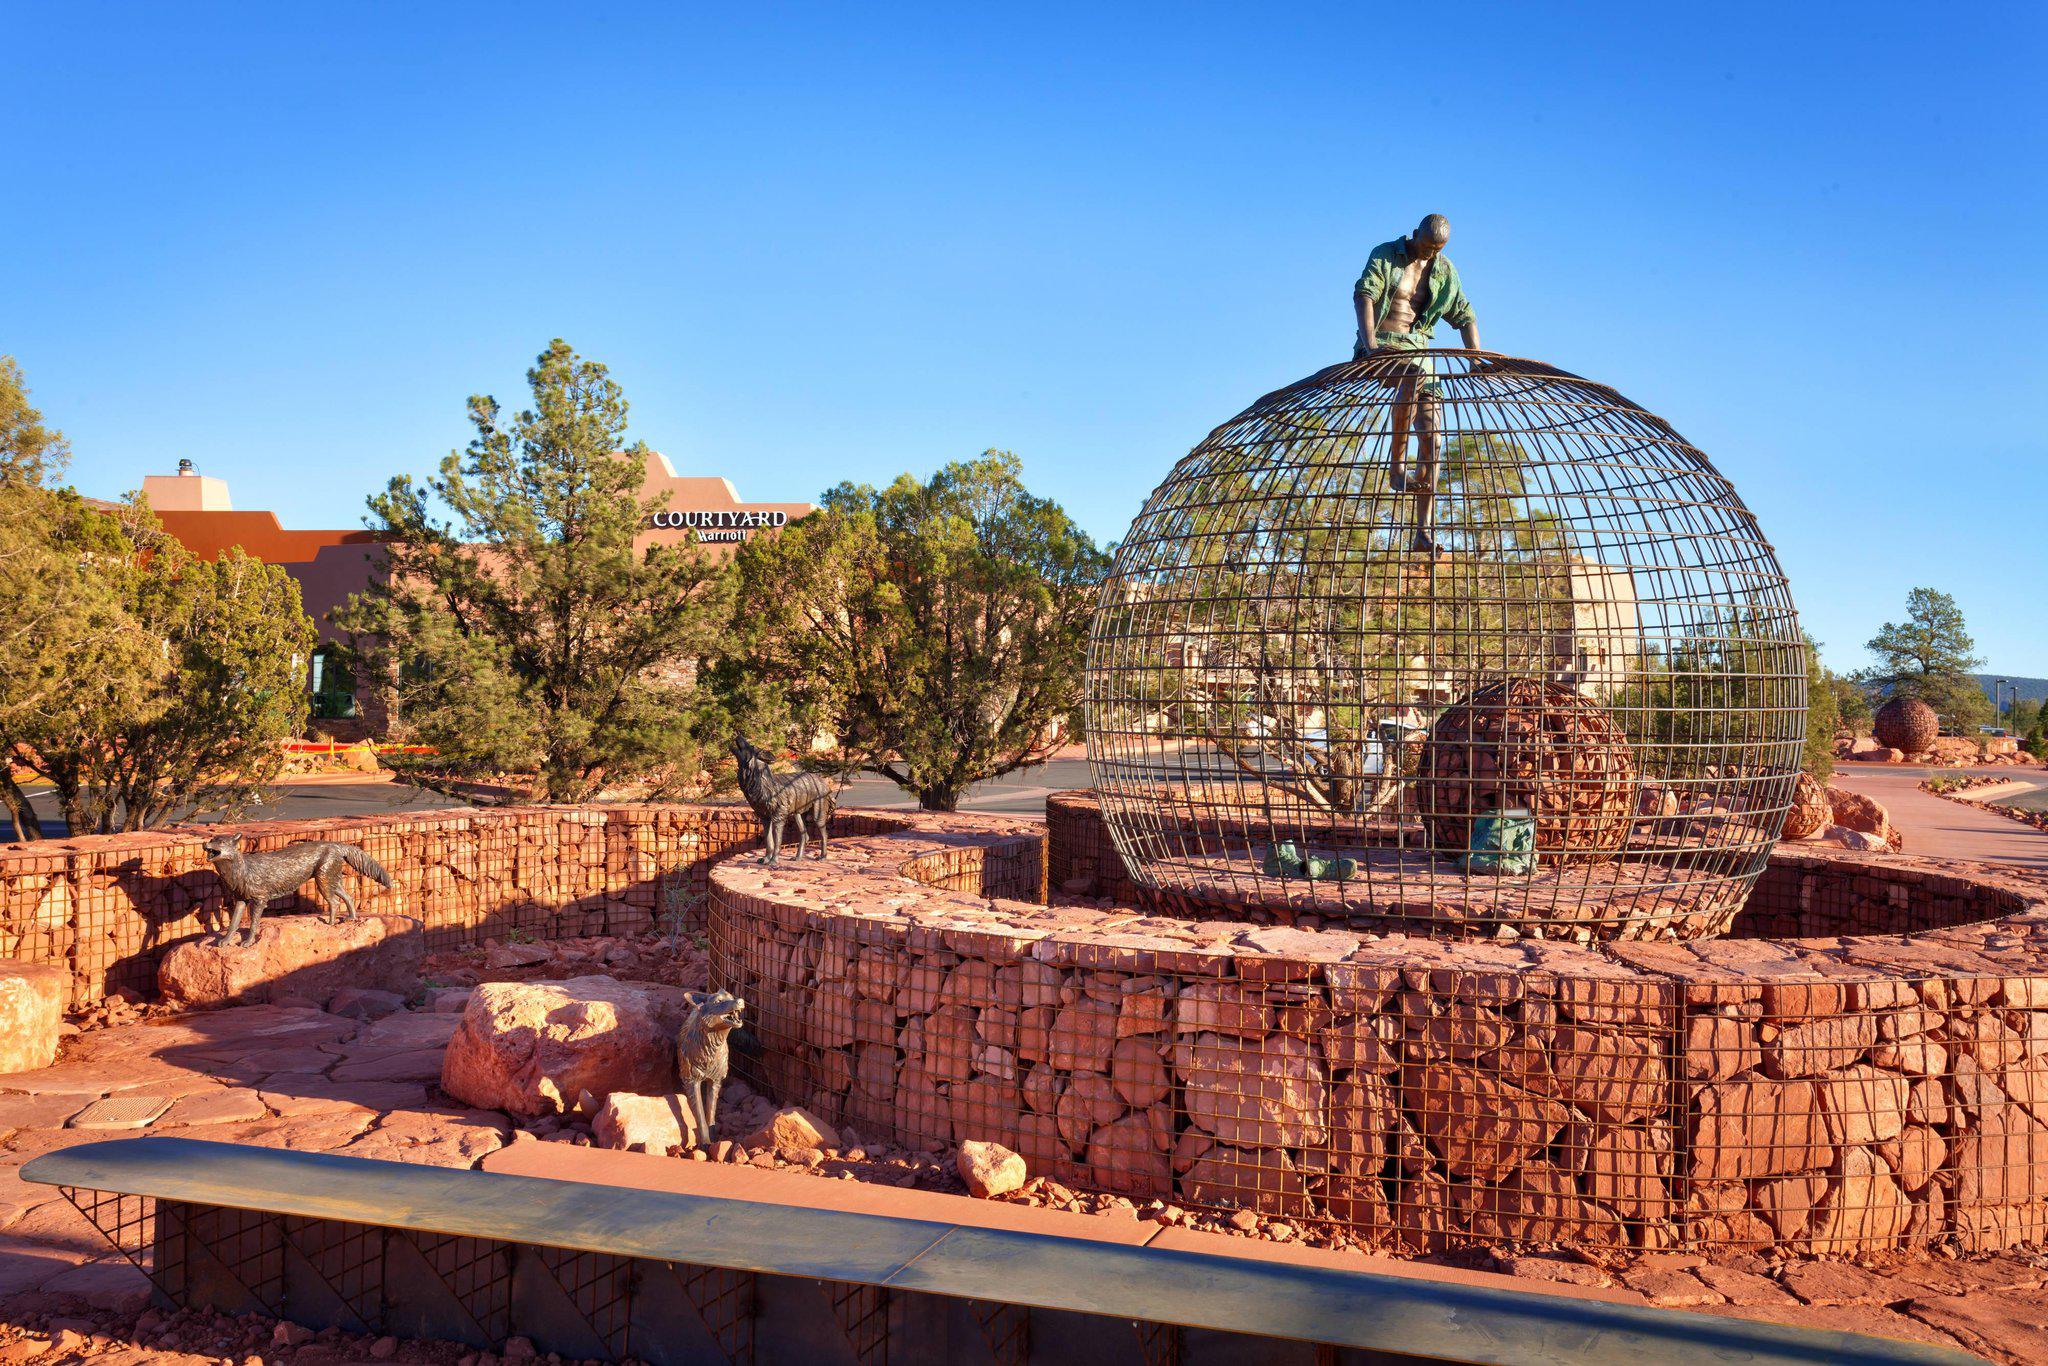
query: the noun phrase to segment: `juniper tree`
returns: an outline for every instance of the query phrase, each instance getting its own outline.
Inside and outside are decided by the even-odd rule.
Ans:
[[[732,637],[712,673],[735,721],[779,743],[804,748],[820,732],[837,738],[839,764],[872,770],[914,794],[925,809],[952,810],[971,785],[1042,761],[1069,736],[1079,708],[1088,619],[1107,557],[1058,505],[1025,490],[1015,455],[992,450],[977,460],[950,464],[924,482],[906,474],[884,489],[845,483],[825,493],[819,512],[745,545],[737,556],[738,596]]]
[[[361,676],[382,690],[401,731],[434,746],[451,766],[532,774],[534,795],[556,801],[584,800],[605,784],[687,761],[696,741],[694,664],[717,640],[729,605],[729,578],[696,544],[636,550],[634,540],[647,517],[665,506],[666,495],[642,498],[642,448],[626,449],[628,404],[607,369],[556,339],[526,373],[531,406],[509,415],[488,395],[469,399],[472,440],[421,484],[402,474],[370,500],[370,525],[385,537],[375,586],[353,597],[336,619],[352,633]]]
[[[72,834],[147,828],[186,808],[231,809],[252,798],[282,765],[281,741],[295,733],[305,714],[301,673],[314,636],[289,573],[232,550],[216,561],[200,561],[164,533],[139,499],[108,510],[53,482],[63,469],[67,445],[31,405],[13,360],[0,357],[0,567],[11,587],[0,599],[0,644],[9,666],[0,672],[0,798],[20,840],[38,836],[38,823],[10,767],[22,767],[52,783],[61,819]]]

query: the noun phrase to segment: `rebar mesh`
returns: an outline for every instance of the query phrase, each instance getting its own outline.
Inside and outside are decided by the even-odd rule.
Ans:
[[[1608,388],[1545,365],[1478,352],[1439,350],[1337,365],[1263,399],[1210,434],[1146,501],[1101,592],[1086,672],[1088,754],[1116,848],[1134,880],[1182,915],[1299,918],[1459,935],[1548,934],[1578,939],[1692,937],[1725,930],[1776,838],[1790,800],[1805,730],[1806,649],[1778,560],[1730,484],[1671,427]]]

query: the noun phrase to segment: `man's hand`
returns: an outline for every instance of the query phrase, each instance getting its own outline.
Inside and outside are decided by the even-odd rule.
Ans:
[[[1366,358],[1374,349],[1368,336],[1361,332],[1355,339],[1352,360],[1357,361]]]

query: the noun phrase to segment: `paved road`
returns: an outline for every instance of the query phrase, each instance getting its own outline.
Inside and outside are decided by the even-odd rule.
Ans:
[[[284,782],[272,788],[266,800],[246,812],[244,820],[305,819],[377,815],[395,811],[417,811],[462,806],[460,801],[386,779],[323,779],[309,782]],[[47,836],[56,837],[64,833],[46,785],[28,789]],[[204,821],[212,818],[204,812],[192,818]],[[10,829],[1,819],[0,829]]]
[[[1051,792],[1090,787],[1089,767],[1085,759],[1060,759],[977,785],[960,804],[963,810],[1043,818],[1045,797]],[[885,779],[865,775],[849,784],[842,799],[842,805],[888,808],[915,808],[916,798]]]
[[[384,779],[334,779],[278,784],[267,800],[247,813],[246,819],[303,819],[375,815],[398,811],[422,811],[464,805],[455,799]],[[966,810],[1042,818],[1048,792],[1089,786],[1088,764],[1082,759],[1060,759],[976,786],[961,805]],[[916,807],[916,799],[885,779],[865,776],[849,784],[841,805],[900,809]],[[46,836],[63,835],[46,788],[30,788],[31,799],[43,821]]]
[[[1834,784],[1872,798],[1886,807],[1894,824],[1905,834],[1905,852],[2010,863],[2048,871],[2048,834],[1989,810],[1937,797],[1919,790],[1918,783],[1931,772],[1957,772],[1893,766],[1837,764]],[[2042,784],[2040,770],[1995,767],[1960,770]]]

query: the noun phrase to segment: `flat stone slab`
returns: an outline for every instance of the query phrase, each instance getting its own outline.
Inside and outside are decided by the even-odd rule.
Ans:
[[[148,1127],[169,1110],[173,1103],[170,1098],[153,1095],[119,1095],[96,1101],[72,1117],[69,1128],[85,1130],[137,1130]]]
[[[253,945],[220,946],[210,939],[180,944],[166,953],[158,968],[158,991],[166,1002],[196,1008],[292,1000],[323,1006],[351,987],[406,995],[418,987],[425,942],[420,922],[407,916],[368,914],[329,925],[315,915],[267,916]]]

